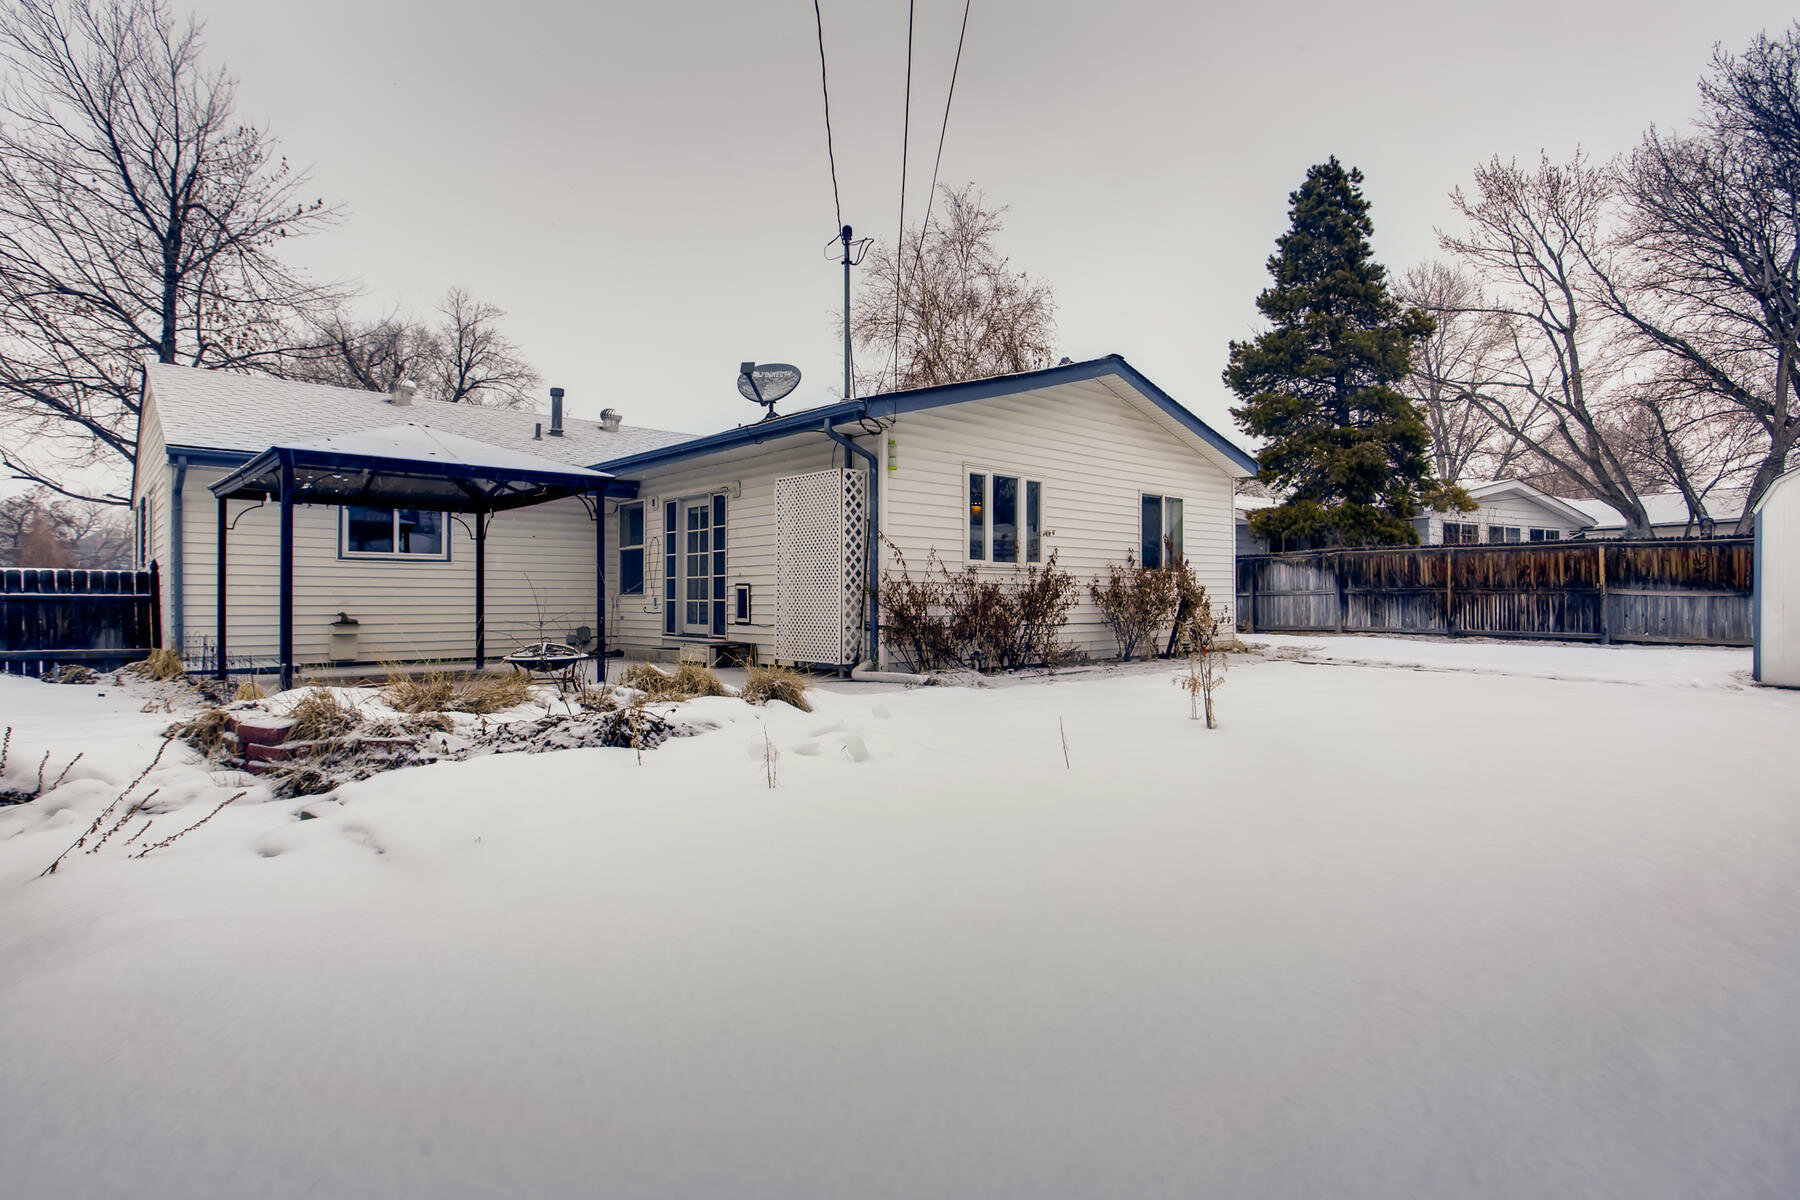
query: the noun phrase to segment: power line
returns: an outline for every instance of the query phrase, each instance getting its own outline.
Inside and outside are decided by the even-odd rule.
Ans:
[[[819,0],[814,0],[821,68],[821,84],[824,103],[824,114],[828,153],[837,225],[841,229],[843,225],[841,203],[837,178],[830,116],[828,83],[826,71],[826,60],[822,21]]]
[[[913,60],[915,0],[909,0],[902,162],[899,203],[899,228],[895,250],[896,320],[893,363],[896,390],[898,390],[898,363],[902,333],[904,226],[905,197],[910,128],[910,100]]]
[[[925,237],[928,232],[932,206],[934,202],[939,170],[947,131],[947,127],[963,50],[972,0],[965,0],[965,8],[943,118],[925,214],[915,260],[915,278],[920,270]]]

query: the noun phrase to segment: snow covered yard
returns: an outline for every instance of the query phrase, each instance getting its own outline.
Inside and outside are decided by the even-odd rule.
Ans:
[[[1743,687],[1748,652],[1310,639],[1260,639],[1316,661],[1234,658],[1214,732],[1191,720],[1167,663],[975,690],[815,691],[815,714],[712,698],[681,705],[682,719],[718,727],[644,753],[596,749],[440,763],[350,784],[329,801],[246,799],[155,855],[73,855],[54,878],[36,876],[149,759],[170,717],[137,712],[142,697],[0,679],[0,724],[17,724],[10,777],[87,752],[61,789],[0,814],[0,1166],[10,1195],[285,1196],[1793,1196],[1800,1185],[1800,802],[1793,764],[1800,695]],[[198,817],[236,788],[172,754],[149,780]],[[781,752],[767,788],[764,741]]]

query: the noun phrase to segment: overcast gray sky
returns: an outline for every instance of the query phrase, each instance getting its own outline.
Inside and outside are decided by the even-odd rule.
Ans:
[[[758,416],[732,386],[741,359],[794,361],[806,376],[788,409],[828,399],[842,372],[834,318],[842,277],[821,252],[834,227],[811,3],[596,3],[472,0],[198,0],[213,56],[240,77],[240,114],[270,127],[294,162],[312,165],[317,193],[347,207],[344,224],[295,248],[315,274],[364,280],[367,308],[424,307],[455,283],[509,310],[508,331],[580,415],[617,406],[631,423],[705,433]],[[1228,394],[1219,380],[1228,340],[1254,334],[1265,261],[1285,223],[1286,195],[1330,153],[1366,172],[1380,258],[1394,271],[1435,252],[1436,229],[1452,219],[1445,194],[1487,156],[1565,156],[1579,144],[1602,158],[1631,146],[1648,124],[1677,125],[1695,111],[1696,85],[1716,41],[1731,49],[1793,20],[1792,6],[1760,0],[1352,5],[1314,2],[1225,6],[1072,0],[974,0],[940,179],[975,183],[1010,210],[1001,248],[1056,289],[1062,352],[1078,359],[1119,352],[1207,419],[1229,429]],[[822,0],[844,219],[891,242],[898,217],[907,4]],[[908,219],[923,206],[963,4],[960,0],[917,0]]]

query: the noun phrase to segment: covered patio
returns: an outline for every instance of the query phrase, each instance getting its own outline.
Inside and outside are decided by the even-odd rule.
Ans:
[[[211,486],[217,502],[217,675],[227,676],[229,501],[249,499],[279,504],[279,686],[291,689],[295,678],[294,623],[294,507],[303,504],[411,509],[465,515],[472,519],[475,554],[473,657],[476,670],[486,667],[486,547],[488,527],[495,514],[567,498],[581,498],[594,516],[596,638],[593,654],[603,670],[607,652],[604,497],[635,495],[636,485],[595,470],[572,466],[412,423],[271,446]]]

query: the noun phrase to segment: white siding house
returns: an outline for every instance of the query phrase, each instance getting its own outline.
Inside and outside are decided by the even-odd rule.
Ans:
[[[670,659],[688,647],[753,646],[760,658],[832,663],[782,646],[795,627],[794,528],[820,515],[793,500],[795,482],[833,490],[859,535],[838,537],[845,656],[866,657],[864,565],[868,515],[878,527],[877,569],[896,570],[896,550],[916,573],[931,560],[1005,577],[1050,559],[1078,579],[1080,599],[1065,640],[1098,657],[1117,650],[1087,597],[1087,580],[1142,546],[1149,522],[1174,539],[1213,596],[1234,596],[1233,481],[1255,470],[1249,458],[1117,356],[1012,376],[827,405],[703,438],[569,420],[558,438],[533,414],[419,402],[406,407],[380,395],[165,366],[149,367],[135,496],[144,519],[144,556],[164,562],[166,637],[199,665],[214,637],[217,504],[206,487],[285,436],[384,428],[406,421],[613,475],[615,497],[605,501],[605,614],[595,611],[594,518],[579,498],[498,514],[488,535],[488,646],[491,657],[544,635],[558,641],[584,626],[632,658]],[[294,642],[300,663],[464,660],[472,650],[472,539],[455,516],[375,520],[365,511],[311,505],[295,510]],[[233,662],[269,663],[277,641],[276,505],[229,503],[229,643]],[[786,618],[776,616],[781,590],[788,588]],[[777,543],[789,536],[786,567]]]
[[[1414,521],[1424,545],[1559,541],[1586,534],[1596,523],[1590,515],[1566,501],[1551,496],[1517,479],[1463,485],[1479,507],[1471,513],[1430,512]]]
[[[1755,509],[1754,640],[1753,675],[1758,682],[1775,686],[1800,687],[1800,469],[1783,474],[1765,492]]]

